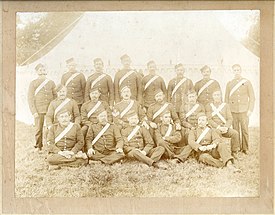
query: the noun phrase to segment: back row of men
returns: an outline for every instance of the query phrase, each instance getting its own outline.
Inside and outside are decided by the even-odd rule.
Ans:
[[[211,70],[208,66],[201,67],[201,71],[203,78],[194,85],[192,81],[184,76],[184,66],[180,64],[175,65],[176,77],[170,80],[167,90],[163,78],[156,74],[156,65],[154,61],[147,62],[149,74],[144,77],[131,68],[131,60],[129,56],[124,55],[120,58],[123,66],[115,75],[114,84],[110,75],[103,73],[103,61],[99,58],[94,60],[95,71],[86,81],[84,75],[76,71],[76,64],[73,58],[66,60],[68,71],[62,76],[61,83],[56,86],[54,82],[46,78],[47,73],[43,64],[38,64],[35,68],[39,77],[32,81],[29,88],[28,99],[30,109],[35,119],[36,135],[36,147],[42,149],[42,133],[45,116],[48,129],[58,122],[57,116],[60,111],[69,110],[72,121],[81,125],[83,134],[85,139],[90,124],[98,124],[98,114],[104,109],[108,116],[108,121],[113,122],[122,130],[129,125],[128,117],[131,112],[136,112],[141,125],[150,131],[151,136],[154,137],[154,130],[158,128],[161,122],[160,118],[165,112],[169,111],[176,130],[181,130],[181,144],[186,146],[189,132],[197,127],[198,113],[206,113],[209,120],[209,125],[219,131],[220,135],[232,138],[232,152],[236,153],[240,150],[247,154],[248,146],[248,120],[254,108],[255,98],[253,88],[250,81],[241,76],[241,66],[236,64],[231,67],[235,78],[227,83],[225,95],[225,103],[223,103],[221,89],[218,82],[210,78]]]

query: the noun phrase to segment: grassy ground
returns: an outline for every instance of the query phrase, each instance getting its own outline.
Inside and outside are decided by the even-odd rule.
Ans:
[[[46,152],[44,149],[42,154],[38,154],[34,148],[34,128],[18,121],[16,125],[15,178],[15,193],[16,197],[186,197],[190,196],[201,197],[254,197],[259,195],[259,128],[250,128],[250,155],[242,156],[240,160],[236,161],[236,166],[243,171],[240,173],[233,173],[226,169],[220,169],[200,164],[193,158],[181,164],[169,164],[170,168],[167,170],[156,169],[134,161],[128,161],[122,165],[120,163],[109,166],[102,164],[95,164],[84,167],[76,168],[68,168],[64,167],[60,170],[55,170],[49,171],[46,159]]]

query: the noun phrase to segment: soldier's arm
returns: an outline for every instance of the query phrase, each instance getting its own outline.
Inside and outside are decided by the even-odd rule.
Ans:
[[[198,93],[199,89],[199,82],[200,81],[196,82],[194,86],[194,90]]]
[[[248,83],[248,88],[249,104],[249,111],[253,112],[255,103],[255,94],[253,88],[253,87],[250,81]]]
[[[219,82],[215,80],[214,82],[215,84],[215,89],[221,91],[222,91],[220,86]]]
[[[229,83],[228,82],[226,86],[225,97],[225,103],[228,103],[229,105],[229,95],[230,91],[229,87]]]
[[[65,79],[65,74],[63,74],[61,80],[61,84],[65,86],[65,82],[66,84]]]
[[[107,117],[109,122],[113,122],[113,118],[111,109],[110,108],[110,107],[107,102],[103,102],[104,109],[107,111]]]
[[[211,129],[212,138],[211,136],[212,140],[211,144],[217,144],[221,141],[221,137],[220,136],[214,129]]]
[[[56,154],[60,151],[61,151],[55,144],[55,140],[54,127],[51,127],[49,130],[47,137],[47,140],[48,150],[50,153],[54,153]]]
[[[120,101],[119,86],[119,71],[115,74],[114,81],[114,91],[115,103],[118,103]]]
[[[169,104],[169,108],[171,113],[171,117],[174,123],[180,123],[180,121],[177,113],[176,112],[176,111],[173,105],[171,104]]]
[[[159,129],[161,128],[157,128],[156,130],[155,128],[154,134],[154,138],[156,142],[156,143],[158,147],[161,143],[165,142],[162,137],[160,130]]]
[[[33,82],[31,82],[31,83],[28,90],[28,102],[30,110],[32,114],[33,116],[33,114],[38,113],[38,112],[35,105],[35,90]]]
[[[148,130],[142,127],[141,129],[143,137],[144,143],[146,144],[144,144],[145,146],[143,150],[147,153],[145,154],[148,154],[150,150],[154,147],[154,142]]]
[[[53,103],[51,102],[48,108],[45,118],[47,127],[52,126],[54,121],[54,110]]]
[[[141,105],[142,103],[142,99],[143,101],[142,96],[143,91],[142,86],[141,79],[142,79],[141,75],[136,72],[136,77],[137,91],[137,100]]]
[[[72,149],[71,151],[75,153],[75,154],[81,150],[82,150],[82,149],[84,145],[84,137],[80,127],[78,124],[75,124],[76,128],[76,141],[75,145]]]
[[[193,83],[191,79],[189,79],[188,82],[188,90],[193,90],[194,88],[194,87]]]
[[[111,77],[110,76],[106,76],[108,77],[107,82],[108,86],[109,98],[109,105],[112,106],[114,105],[114,93],[115,95],[114,90],[114,85]]]
[[[80,124],[81,120],[78,106],[76,101],[74,100],[72,100],[73,107],[73,111],[74,121],[76,124]]]
[[[163,78],[161,76],[161,89],[163,92],[165,96],[166,102],[167,100],[167,91],[165,83]]]
[[[57,93],[55,88],[56,88],[55,82],[53,80],[52,82],[52,89],[53,99],[56,99],[57,97]]]
[[[174,131],[176,132],[172,135],[166,138],[168,142],[173,143],[171,144],[175,144],[181,141],[181,135],[180,131]]]
[[[92,146],[92,141],[95,137],[93,129],[92,124],[90,123],[88,131],[85,139],[88,151],[90,148],[94,148]]]
[[[81,124],[84,125],[89,126],[90,121],[89,120],[87,115],[86,106],[84,103],[81,107],[81,114],[80,112],[81,120]]]
[[[86,81],[85,77],[83,73],[81,73],[81,86],[83,98],[84,100],[85,93]]]
[[[84,97],[84,102],[86,102],[90,100],[90,96],[89,93],[90,95],[89,91],[90,93],[91,84],[91,80],[92,79],[88,78],[86,83]]]
[[[230,106],[228,105],[226,105],[226,122],[225,126],[228,128],[230,128],[232,126],[233,118],[230,108]]]
[[[141,88],[142,94],[143,100],[142,98],[142,103],[139,103],[143,106],[141,107],[144,107],[144,103],[145,103],[144,99],[145,93],[145,81],[144,76],[141,81]]]
[[[115,125],[114,128],[114,134],[115,140],[117,144],[116,145],[116,149],[120,148],[122,149],[124,145],[124,142],[121,134],[119,130]]]
[[[153,117],[153,106],[151,106],[153,105],[149,106],[147,113],[148,122],[149,121],[151,121],[152,123]]]
[[[173,90],[172,87],[173,89],[172,84],[172,80],[170,80],[168,85],[167,94],[167,101],[170,102],[171,102],[172,98],[171,99],[172,96],[172,92]]]
[[[198,149],[201,145],[197,143],[196,142],[196,135],[194,130],[192,130],[189,132],[188,139],[188,143],[191,147],[193,149],[196,151],[198,151]]]
[[[145,121],[147,119],[146,116],[146,115],[143,109],[139,103],[137,102],[138,111],[138,115],[141,122]]]

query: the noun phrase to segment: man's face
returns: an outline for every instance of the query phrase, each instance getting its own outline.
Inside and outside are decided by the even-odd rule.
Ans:
[[[125,100],[126,100],[130,99],[131,95],[131,91],[128,87],[127,89],[124,89],[121,93],[122,98]]]
[[[169,113],[165,113],[161,118],[163,124],[168,125],[166,124],[170,124],[171,120],[171,114]]]
[[[61,126],[66,126],[70,123],[71,117],[70,113],[68,112],[63,113],[59,114],[57,118],[58,118],[58,122],[59,122]]]
[[[128,57],[124,58],[121,60],[121,62],[124,68],[130,68],[131,63],[131,59]]]
[[[46,76],[47,74],[47,72],[44,66],[41,67],[36,71],[39,76]]]
[[[73,61],[67,64],[67,66],[68,70],[71,71],[75,70],[76,68],[76,63]]]
[[[98,100],[100,96],[100,92],[97,90],[93,90],[95,91],[90,92],[90,97],[92,101],[97,101]]]
[[[240,76],[241,74],[241,68],[238,66],[234,66],[232,69],[234,75],[236,76]]]
[[[133,115],[135,116],[132,116],[128,118],[129,123],[130,127],[131,125],[132,127],[137,125],[139,121],[139,119],[137,115]]]
[[[157,68],[155,63],[153,62],[148,65],[148,69],[149,73],[155,72]]]
[[[177,66],[176,73],[178,76],[183,76],[184,74],[184,70],[183,66],[179,66],[178,68]]]
[[[161,92],[157,94],[156,93],[155,98],[156,102],[162,102],[164,99],[164,94]]]
[[[189,94],[188,94],[187,98],[189,103],[193,104],[196,103],[197,99],[197,95],[195,93],[191,93]]]
[[[221,91],[215,91],[212,95],[214,102],[221,102],[222,96],[221,95]]]
[[[206,127],[207,123],[207,117],[206,116],[202,116],[198,118],[198,125],[201,129],[202,128]]]
[[[101,72],[103,69],[103,62],[101,61],[96,61],[94,64],[95,69],[97,72]]]
[[[210,78],[211,72],[209,68],[205,68],[205,69],[201,71],[201,73],[203,77],[204,78],[210,79],[208,78]]]
[[[65,99],[67,94],[67,90],[66,87],[64,87],[58,91],[57,94],[58,98],[61,99]]]
[[[98,115],[98,120],[100,124],[104,125],[108,122],[107,113],[108,112],[104,111]]]

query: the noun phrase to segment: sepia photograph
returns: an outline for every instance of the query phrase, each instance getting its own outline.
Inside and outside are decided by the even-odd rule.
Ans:
[[[16,73],[15,102],[16,106],[15,125],[15,182],[14,186],[16,198],[88,197],[112,198],[119,197],[260,197],[260,120],[260,10],[162,10],[152,11],[22,12],[16,12]]]

